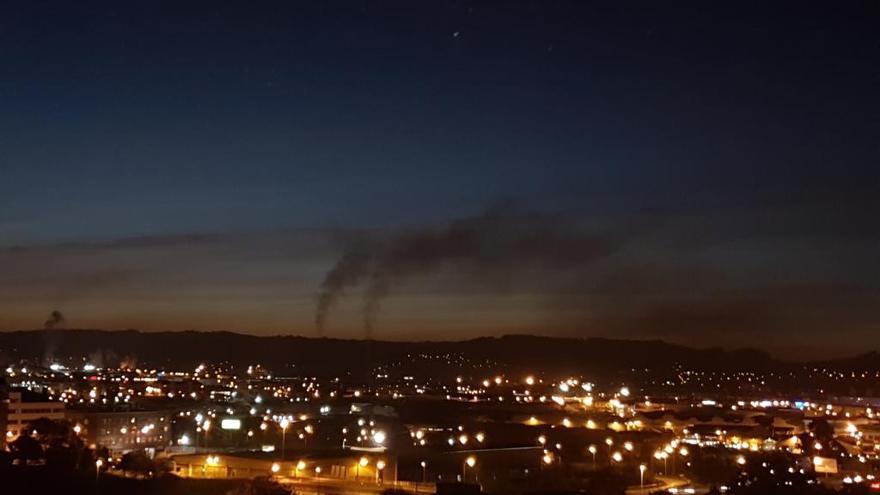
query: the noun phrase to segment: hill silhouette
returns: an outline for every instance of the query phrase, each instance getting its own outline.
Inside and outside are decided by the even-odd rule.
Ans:
[[[25,359],[46,364],[54,360],[87,357],[97,365],[116,366],[122,362],[144,366],[190,369],[201,363],[226,362],[237,365],[260,364],[281,374],[328,374],[361,373],[376,366],[411,361],[411,356],[431,356],[435,361],[445,356],[455,356],[454,362],[481,363],[504,370],[530,370],[591,373],[645,368],[654,369],[683,365],[691,369],[724,370],[768,370],[786,366],[764,352],[752,349],[726,350],[716,348],[697,349],[656,340],[645,341],[596,338],[585,339],[514,335],[449,342],[400,342],[353,340],[294,336],[258,336],[221,331],[145,332],[134,330],[68,330],[44,329],[0,333],[0,362]]]

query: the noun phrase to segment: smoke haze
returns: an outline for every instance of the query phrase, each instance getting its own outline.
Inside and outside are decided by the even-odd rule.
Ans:
[[[317,296],[316,323],[319,334],[323,335],[328,315],[335,303],[350,289],[361,288],[363,296],[363,327],[366,338],[371,338],[382,303],[403,280],[429,275],[443,268],[451,267],[465,272],[478,279],[488,279],[501,272],[534,269],[557,271],[581,271],[598,259],[614,253],[623,243],[622,237],[608,233],[592,234],[583,231],[578,224],[561,215],[522,212],[508,204],[498,204],[478,216],[456,220],[441,228],[426,228],[409,230],[381,239],[359,239],[346,245],[341,255],[325,276]]]

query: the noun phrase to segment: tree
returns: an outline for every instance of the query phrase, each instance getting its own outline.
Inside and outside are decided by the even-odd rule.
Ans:
[[[23,434],[18,436],[18,438],[9,444],[9,447],[14,459],[18,459],[22,465],[27,464],[28,461],[43,459],[43,450],[41,444],[35,439],[28,435]]]
[[[818,440],[825,442],[831,441],[834,437],[834,428],[823,418],[817,418],[811,422],[810,429]]]
[[[28,432],[36,431],[38,436],[44,439],[66,439],[70,436],[71,430],[69,423],[65,421],[56,421],[44,417],[40,417],[30,422],[28,426]]]
[[[155,466],[152,460],[142,451],[135,451],[123,455],[120,463],[120,467],[125,475],[130,471],[136,474],[148,474],[155,471]]]

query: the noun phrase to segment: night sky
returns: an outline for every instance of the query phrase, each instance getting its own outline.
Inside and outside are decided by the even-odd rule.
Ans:
[[[700,346],[761,347],[785,357],[828,356],[880,347],[880,4],[873,2],[790,3],[720,2],[335,2],[111,2],[5,2],[0,5],[0,330],[40,328],[53,310],[63,312],[65,328],[220,329],[257,333],[400,339],[453,339],[511,333],[660,339]]]

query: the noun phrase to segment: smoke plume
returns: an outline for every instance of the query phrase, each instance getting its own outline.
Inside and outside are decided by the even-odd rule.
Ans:
[[[506,204],[490,208],[479,216],[456,220],[441,228],[415,229],[377,239],[361,239],[347,244],[338,260],[325,276],[317,297],[316,323],[318,332],[323,335],[327,317],[333,306],[348,289],[362,288],[363,298],[363,321],[366,338],[370,338],[382,303],[403,280],[431,274],[447,267],[460,269],[476,277],[488,278],[497,273],[537,269],[559,271],[581,270],[596,260],[615,252],[621,245],[621,237],[607,234],[587,234],[574,222],[562,215],[522,213]]]
[[[326,274],[318,294],[316,317],[316,325],[319,335],[323,335],[327,315],[331,308],[343,294],[346,289],[359,285],[369,271],[373,256],[372,247],[366,241],[360,240],[348,245],[340,258]]]
[[[65,319],[63,314],[59,310],[55,310],[50,313],[48,319],[44,323],[44,328],[49,330],[62,327],[64,323]]]

